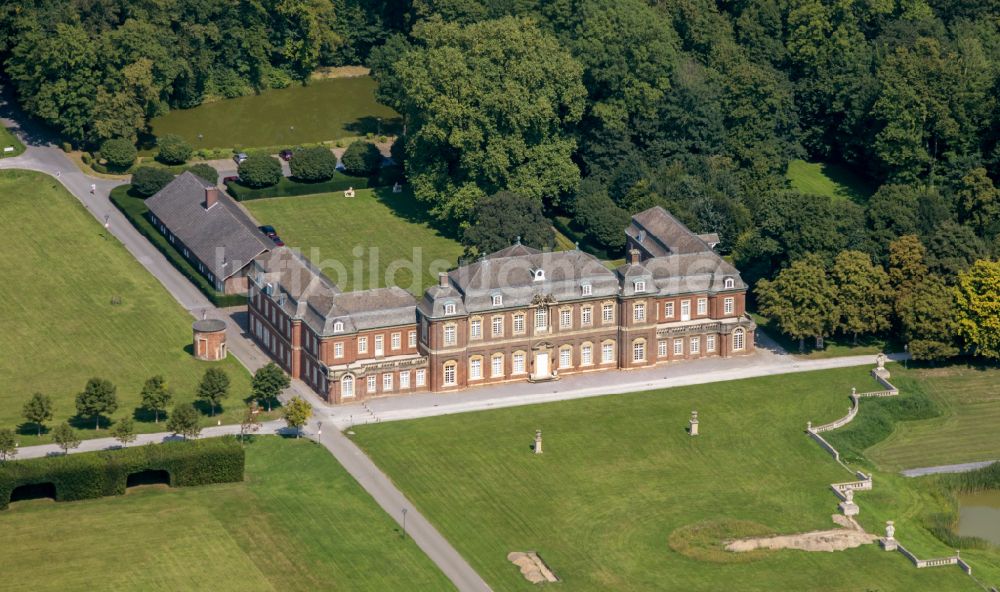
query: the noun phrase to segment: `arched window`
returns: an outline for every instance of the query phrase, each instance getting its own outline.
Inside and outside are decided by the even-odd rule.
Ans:
[[[645,339],[640,339],[633,340],[632,349],[632,357],[634,362],[638,362],[645,361],[646,357],[646,343]]]
[[[601,363],[609,363],[614,362],[615,358],[615,345],[613,340],[609,340],[602,342]]]
[[[727,277],[724,281],[724,285],[725,289],[731,289],[735,287],[735,282],[734,278]]]
[[[444,315],[454,315],[456,312],[456,305],[452,302],[447,302],[444,306]]]
[[[469,380],[478,380],[483,378],[483,358],[480,356],[475,356],[469,359]]]
[[[560,348],[559,353],[559,368],[568,368],[572,366],[572,357],[573,349],[571,345],[565,345]]]
[[[586,342],[581,345],[580,354],[580,362],[581,366],[588,366],[593,364],[593,348],[591,343]]]
[[[526,354],[522,351],[513,352],[512,361],[512,374],[524,374],[526,371]]]
[[[534,273],[534,279],[535,281],[539,281],[544,280],[545,276],[545,273],[543,269],[537,269]]]
[[[334,323],[333,330],[335,333],[344,331],[344,326],[343,322],[339,321],[338,321]]]
[[[738,328],[733,331],[732,346],[732,351],[742,351],[745,347],[745,332],[743,328]]]
[[[457,383],[457,364],[454,360],[443,363],[443,386],[455,386]]]
[[[354,383],[354,376],[349,374],[345,375],[341,378],[341,398],[352,398],[355,396]]]

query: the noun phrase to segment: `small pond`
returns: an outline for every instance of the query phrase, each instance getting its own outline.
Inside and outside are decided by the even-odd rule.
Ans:
[[[991,490],[993,491],[959,495],[960,509],[959,534],[963,536],[974,536],[988,540],[994,544],[1000,546],[1000,490]]]

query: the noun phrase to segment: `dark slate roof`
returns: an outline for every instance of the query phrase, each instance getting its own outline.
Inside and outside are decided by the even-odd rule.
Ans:
[[[648,259],[640,263],[620,266],[616,271],[623,280],[622,295],[629,296],[635,294],[634,283],[636,279],[647,279],[646,293],[656,293],[663,296],[698,292],[717,293],[727,291],[742,291],[748,288],[734,267],[710,250],[701,253],[689,253]],[[732,278],[735,284],[732,288],[725,288],[725,278]]]
[[[420,304],[421,312],[432,317],[444,317],[444,305],[449,302],[455,302],[457,315],[485,311],[528,306],[536,295],[551,296],[558,302],[587,298],[616,296],[619,288],[617,277],[596,258],[579,250],[552,252],[542,252],[519,245],[514,245],[471,264],[459,267],[448,274],[448,287],[435,286],[427,290]],[[499,307],[492,304],[492,297],[496,294],[502,295],[502,303]],[[582,284],[590,284],[592,293],[588,296],[583,296]]]
[[[711,248],[704,240],[690,230],[663,208],[658,205],[633,216],[630,224],[626,231],[627,235],[633,238],[642,250],[645,250],[648,256],[657,257],[673,254],[680,254],[700,252]]]
[[[318,269],[296,250],[286,247],[280,247],[257,258],[253,280],[263,288],[271,291],[278,304],[293,318],[300,319],[316,333],[322,336],[416,323],[416,302],[412,295],[398,287],[382,288],[344,293]],[[343,322],[343,331],[335,331],[336,322]]]
[[[257,256],[273,247],[273,243],[261,233],[246,213],[227,195],[220,191],[217,203],[209,209],[204,208],[205,190],[214,186],[190,172],[184,172],[147,200],[146,204],[152,214],[168,228],[217,278],[226,279],[250,263]]]

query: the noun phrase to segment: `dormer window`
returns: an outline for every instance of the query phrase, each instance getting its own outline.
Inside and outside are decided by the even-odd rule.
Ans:
[[[590,296],[592,293],[592,285],[590,284],[582,284],[581,289],[582,287],[582,295],[586,296]]]
[[[444,304],[444,315],[454,315],[456,312],[456,306],[453,302],[449,302]]]
[[[728,277],[724,279],[724,288],[727,289],[733,289],[735,286],[735,282],[734,278]]]
[[[634,282],[634,291],[638,293],[643,292],[645,292],[646,288],[646,282],[641,280],[639,281]]]
[[[503,300],[502,295],[500,294],[496,294],[492,295],[492,305],[495,306],[502,306]]]
[[[336,333],[342,332],[344,330],[344,326],[343,322],[339,321],[338,321],[334,323],[333,327],[333,331]]]
[[[534,281],[541,281],[545,279],[544,269],[536,269],[534,272]]]

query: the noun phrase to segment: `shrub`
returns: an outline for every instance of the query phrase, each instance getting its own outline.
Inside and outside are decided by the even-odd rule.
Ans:
[[[86,152],[84,152],[81,156],[82,162],[87,165],[90,165],[93,159],[90,153]]]
[[[341,159],[347,173],[351,175],[360,176],[369,176],[376,172],[380,166],[382,161],[382,155],[376,146],[370,142],[362,141],[354,141],[347,149]]]
[[[167,134],[157,139],[157,145],[159,149],[157,155],[157,159],[166,164],[181,164],[185,163],[192,153],[193,149],[181,136],[173,134]]]
[[[522,243],[535,248],[542,249],[551,248],[554,243],[554,234],[550,223],[543,213],[541,200],[519,194],[503,191],[493,195],[480,198],[473,207],[470,225],[465,229],[463,241],[467,246],[474,247],[480,253],[490,253],[510,246],[519,236]]]
[[[100,151],[101,157],[112,167],[122,170],[126,169],[133,164],[137,156],[137,152],[135,147],[130,141],[120,138],[106,140],[101,146]]]
[[[336,158],[328,148],[322,147],[310,147],[296,150],[290,164],[291,174],[295,179],[308,182],[324,181],[333,177],[336,172]]]
[[[171,442],[155,445],[7,462],[0,464],[0,509],[8,508],[11,492],[21,485],[54,483],[57,501],[69,501],[124,494],[129,474],[150,470],[163,470],[169,473],[171,486],[178,487],[243,481],[245,465],[245,452],[234,437],[229,436],[186,442]]]
[[[200,163],[189,166],[184,170],[189,171],[206,181],[214,185],[218,183],[219,173],[215,168],[205,163]]]
[[[132,186],[135,192],[145,197],[151,196],[159,191],[174,179],[174,175],[168,170],[156,167],[150,167],[146,166],[137,168],[132,176]]]
[[[581,197],[576,204],[576,219],[589,238],[602,248],[617,251],[623,248],[625,243],[625,235],[621,230],[629,225],[629,213],[617,206],[606,193],[594,193]]]
[[[65,142],[65,141],[61,143],[61,149],[66,153],[72,152],[73,151],[73,147],[71,143],[69,142]]]
[[[241,181],[246,185],[253,188],[259,188],[268,187],[277,184],[282,178],[282,173],[280,163],[276,158],[265,155],[250,155],[238,168],[238,174]]]
[[[309,195],[320,193],[343,191],[349,188],[362,189],[369,186],[368,179],[359,177],[351,177],[337,172],[331,180],[314,183],[305,183],[284,177],[275,186],[257,189],[248,187],[238,182],[230,182],[226,183],[228,191],[233,198],[240,201],[277,197]]]

